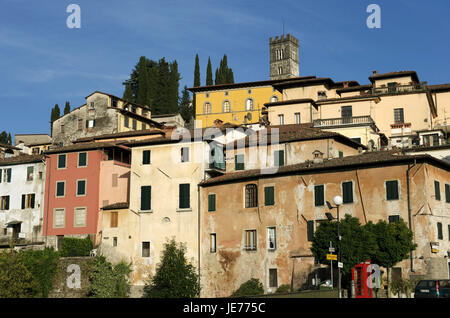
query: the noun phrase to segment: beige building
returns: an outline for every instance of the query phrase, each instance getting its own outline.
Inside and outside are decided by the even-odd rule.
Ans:
[[[391,270],[392,275],[445,278],[449,276],[448,257],[450,250],[449,236],[450,226],[450,165],[427,155],[413,157],[382,151],[320,161],[303,163],[281,167],[273,174],[262,174],[259,169],[231,173],[206,180],[201,183],[201,218],[200,222],[201,244],[200,260],[202,297],[227,297],[244,282],[251,278],[257,278],[263,283],[265,292],[274,292],[280,285],[293,284],[295,289],[309,287],[316,268],[310,248],[312,236],[317,225],[327,219],[325,213],[330,212],[335,216],[335,212],[328,209],[325,203],[337,195],[343,196],[345,202],[340,208],[341,217],[348,214],[359,218],[362,224],[371,221],[383,220],[393,222],[400,218],[406,222],[414,234],[414,241],[418,246],[409,259],[402,261]]]

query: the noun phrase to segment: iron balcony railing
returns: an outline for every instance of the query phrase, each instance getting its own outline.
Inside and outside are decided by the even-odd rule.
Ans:
[[[403,93],[420,91],[424,91],[425,87],[424,86],[419,84],[420,85],[402,85],[387,87],[380,87],[372,88],[372,94],[388,94]]]
[[[373,125],[374,123],[373,119],[369,116],[356,116],[352,117],[331,118],[327,119],[318,119],[313,121],[313,127],[318,128],[328,127],[339,126],[351,125],[360,124],[364,124]]]

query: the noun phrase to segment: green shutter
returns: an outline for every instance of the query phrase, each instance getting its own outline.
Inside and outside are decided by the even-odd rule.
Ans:
[[[10,167],[8,170],[7,168],[7,182],[9,183],[11,182],[11,178],[12,170]]]
[[[59,155],[58,158],[58,168],[65,168],[66,166],[66,155]]]
[[[86,166],[87,160],[86,161],[87,157],[87,153],[86,153],[82,152],[84,153],[79,153],[78,164],[78,166],[83,167],[81,166]]]
[[[307,224],[307,237],[308,241],[312,242],[314,235],[314,221],[308,221]]]
[[[323,206],[324,204],[324,185],[318,185],[314,187],[314,192],[315,206]]]
[[[399,222],[400,220],[400,216],[398,215],[393,215],[388,217],[389,223],[394,222]]]
[[[87,129],[88,127],[88,120],[85,121],[86,127]]]
[[[31,208],[33,208],[34,210],[35,204],[35,194],[32,194],[31,197]]]
[[[143,164],[150,164],[150,150],[146,150],[144,151],[143,152]]]
[[[60,196],[64,196],[64,189],[65,185],[64,182],[58,182],[57,185],[57,194],[55,195]]]
[[[343,158],[343,152],[341,151],[339,151],[339,158]]]
[[[284,166],[284,150],[278,150],[280,151],[275,151],[274,156],[274,165],[279,167],[280,166]]]
[[[449,184],[445,184],[445,192],[446,202],[449,203],[450,203],[450,186]],[[0,175],[0,181],[1,179],[1,173]]]
[[[436,200],[440,200],[441,199],[440,196],[440,183],[438,181],[434,181],[435,191],[435,196]]]
[[[244,155],[236,155],[235,158],[235,170],[244,170],[245,166],[244,165]]]
[[[21,209],[25,209],[25,204],[26,196],[24,193],[22,196],[21,207]]]
[[[442,224],[443,223],[438,222],[437,225],[438,235],[438,239],[441,240],[443,239]]]
[[[270,206],[274,205],[274,187],[272,186],[268,187],[266,187],[264,188],[265,198],[265,204],[266,206]]]
[[[352,203],[353,201],[353,191],[352,182],[350,181],[351,182],[346,182],[342,183],[343,201],[343,203]]]
[[[2,183],[2,171],[4,170],[0,169],[0,183]]]
[[[77,195],[85,195],[86,193],[86,182],[83,180],[79,180],[77,183]]]
[[[179,187],[179,208],[181,209],[186,208],[190,208],[190,184],[180,184]]]
[[[398,190],[398,181],[396,180],[392,181],[386,181],[386,196],[387,200],[395,200],[399,199]]]
[[[214,194],[209,194],[208,197],[208,210],[209,212],[216,211],[216,195]]]
[[[141,210],[145,211],[147,210],[151,210],[151,186],[142,186],[141,189]]]

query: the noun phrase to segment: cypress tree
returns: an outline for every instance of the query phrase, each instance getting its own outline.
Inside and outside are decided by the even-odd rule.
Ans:
[[[175,60],[170,64],[169,83],[169,107],[166,112],[169,113],[175,113],[178,111],[179,93],[179,86],[180,74],[178,71],[178,64]]]
[[[216,85],[221,84],[234,83],[234,75],[231,68],[228,67],[227,62],[227,58],[226,53],[220,62],[220,65],[218,69],[216,69],[216,73],[215,82]]]
[[[207,67],[206,80],[206,86],[213,85],[212,70],[211,61],[209,56],[208,61]]]
[[[127,101],[132,102],[133,102],[133,97],[132,86],[130,82],[129,82],[125,84],[125,90],[122,98]]]
[[[64,111],[64,115],[68,114],[69,112],[70,114],[70,102],[68,101],[66,101]]]
[[[8,137],[7,140],[9,145],[12,145],[12,140],[11,135],[12,134],[8,133]]]
[[[194,115],[194,113],[190,98],[189,91],[188,91],[186,86],[185,85],[180,99],[179,110],[180,114],[182,117],[187,123],[190,122]]]
[[[195,62],[194,79],[194,87],[197,87],[201,85],[200,75],[199,58],[197,53],[196,55]]]
[[[138,89],[136,97],[136,103],[141,105],[145,105],[147,101],[148,80],[147,75],[146,58],[142,55],[137,66],[138,78],[137,76],[138,83],[137,87]]]

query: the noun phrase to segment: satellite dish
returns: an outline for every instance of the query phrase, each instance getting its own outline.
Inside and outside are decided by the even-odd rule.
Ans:
[[[252,120],[252,114],[251,113],[247,113],[246,117],[248,120]]]

